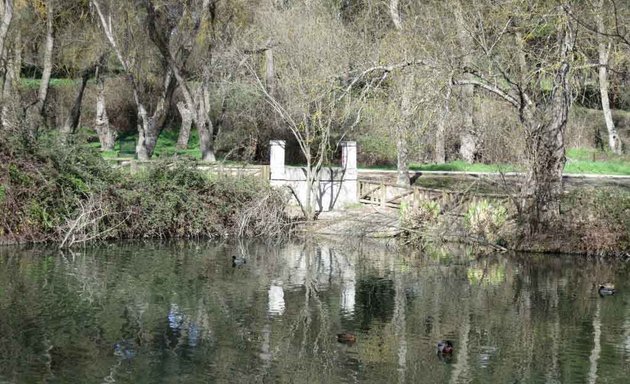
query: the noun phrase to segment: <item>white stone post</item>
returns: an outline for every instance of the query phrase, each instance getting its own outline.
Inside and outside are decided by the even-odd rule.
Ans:
[[[285,180],[285,144],[286,144],[284,140],[270,140],[270,180]]]
[[[356,142],[352,141],[346,141],[341,143],[342,153],[342,167],[345,172],[344,179],[348,180],[357,179],[357,146]]]
[[[358,190],[357,152],[357,143],[352,141],[341,142],[342,154],[342,160],[343,178],[341,182],[341,189],[334,208],[340,208],[346,205],[359,203]]]

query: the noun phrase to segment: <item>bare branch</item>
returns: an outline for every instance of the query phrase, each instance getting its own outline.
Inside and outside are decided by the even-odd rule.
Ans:
[[[478,79],[465,79],[453,80],[453,85],[466,85],[470,84],[475,85],[499,96],[517,108],[520,108],[520,102],[514,97],[510,95],[496,86],[492,85],[485,81]]]

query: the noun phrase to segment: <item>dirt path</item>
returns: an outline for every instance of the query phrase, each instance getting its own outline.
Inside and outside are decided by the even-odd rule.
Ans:
[[[399,232],[398,210],[389,208],[383,208],[372,206],[363,205],[356,207],[336,211],[322,212],[316,221],[312,223],[308,230],[321,235],[341,235],[355,237],[384,238],[392,237]]]

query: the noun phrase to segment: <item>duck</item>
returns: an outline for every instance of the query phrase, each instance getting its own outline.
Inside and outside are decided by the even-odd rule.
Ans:
[[[341,343],[350,345],[354,344],[357,340],[357,336],[352,333],[348,332],[345,332],[337,334],[337,341]]]
[[[232,266],[235,267],[241,266],[245,264],[246,264],[246,259],[242,257],[232,256]]]
[[[129,340],[122,340],[114,344],[114,355],[118,357],[122,360],[129,360],[135,357],[136,355],[135,347],[133,342]]]
[[[450,355],[452,354],[454,350],[452,342],[448,340],[442,340],[437,343],[437,351],[438,355]]]
[[[617,292],[616,291],[613,284],[607,283],[603,283],[599,285],[598,292],[601,297],[613,295]]]

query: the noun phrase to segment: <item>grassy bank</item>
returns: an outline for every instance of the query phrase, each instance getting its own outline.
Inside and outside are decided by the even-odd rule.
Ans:
[[[597,188],[587,187],[574,190],[562,197],[560,217],[543,231],[531,235],[525,219],[511,200],[481,200],[460,204],[443,205],[438,201],[426,202],[417,207],[402,207],[400,214],[404,240],[411,245],[423,247],[443,242],[460,242],[471,244],[478,250],[511,250],[550,253],[568,253],[592,255],[601,255],[630,258],[630,191],[623,188]]]
[[[564,172],[568,174],[597,174],[620,175],[630,175],[630,156],[626,155],[617,155],[592,149],[580,148],[568,149],[566,154],[567,160],[565,167]],[[473,172],[505,172],[522,171],[522,168],[511,164],[489,164],[477,163],[469,164],[460,160],[456,160],[442,164],[428,164],[414,163],[410,164],[410,169],[416,171],[450,171]],[[395,169],[394,166],[376,167],[382,169]]]
[[[14,140],[0,138],[0,243],[49,241],[69,245],[96,240],[135,238],[195,238],[225,236],[273,236],[285,232],[287,222],[283,213],[285,201],[283,196],[258,179],[250,178],[213,178],[197,170],[192,160],[167,160],[157,161],[136,174],[114,169],[105,162],[98,151],[83,145],[58,145],[56,138],[42,138],[38,144],[29,146]]]
[[[597,174],[620,175],[630,175],[630,156],[626,155],[619,156],[606,152],[583,148],[567,149],[567,161],[564,172],[570,174]],[[522,171],[520,167],[509,164],[489,164],[477,163],[469,164],[461,160],[457,160],[442,164],[426,164],[414,163],[410,164],[410,169],[416,171],[451,171],[474,172],[507,172]],[[201,155],[198,146],[198,136],[196,131],[191,132],[190,142],[187,149],[183,150],[176,149],[178,131],[169,130],[163,132],[158,139],[154,154],[155,158],[166,157],[176,155],[182,155],[194,159],[200,159]],[[134,157],[136,136],[130,136],[117,141],[114,150],[102,152],[103,158]],[[395,169],[394,165],[390,166],[369,167],[379,169]],[[90,143],[90,147],[99,148],[98,143]]]

